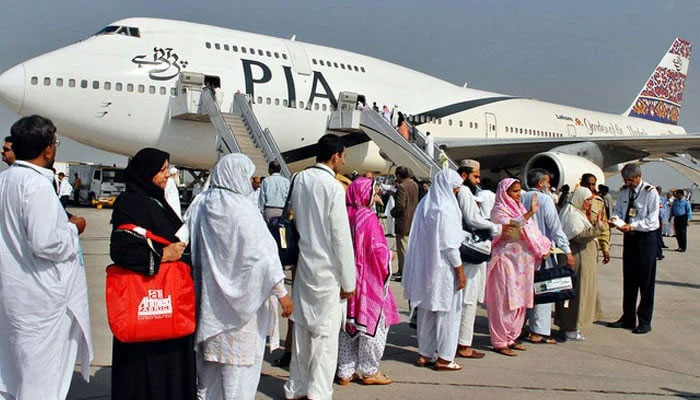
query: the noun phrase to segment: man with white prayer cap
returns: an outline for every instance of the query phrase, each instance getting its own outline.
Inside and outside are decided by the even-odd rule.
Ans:
[[[443,169],[436,174],[429,190],[417,207],[412,224],[403,278],[404,296],[410,303],[418,317],[418,328],[417,332],[419,353],[418,366],[432,366],[439,371],[453,371],[462,369],[462,366],[454,362],[458,342],[460,315],[466,278],[459,250],[463,237],[461,224],[457,223],[462,217],[459,205],[455,196],[463,182],[458,173],[450,169]]]
[[[353,246],[346,206],[345,191],[335,177],[344,164],[346,151],[342,139],[336,135],[326,134],[320,138],[316,146],[317,164],[297,174],[293,179],[291,191],[291,202],[294,213],[294,221],[299,234],[299,248],[300,252],[293,289],[294,312],[292,316],[294,328],[290,376],[284,387],[286,399],[306,398],[316,400],[332,399],[333,381],[337,367],[339,334],[346,308],[345,299],[351,297],[355,290],[356,271]]]
[[[61,400],[66,398],[76,362],[81,362],[83,378],[88,382],[90,375],[90,363],[93,358],[85,271],[80,252],[79,235],[86,226],[84,218],[73,216],[69,219],[54,190],[52,166],[55,158],[57,144],[56,129],[51,120],[36,115],[20,119],[11,128],[13,148],[17,161],[0,175],[0,399],[28,399]]]
[[[277,318],[277,301],[283,306],[283,316],[288,316],[293,309],[292,302],[284,286],[284,275],[277,251],[277,246],[256,206],[247,197],[252,191],[250,180],[255,170],[253,162],[243,153],[226,155],[218,162],[211,175],[211,187],[200,196],[186,214],[191,231],[193,263],[200,274],[199,318],[196,336],[196,345],[198,369],[198,396],[199,400],[212,399],[255,399],[265,348],[266,336],[271,335],[270,345],[271,351],[279,347],[279,322]]]
[[[176,167],[172,166],[169,169],[169,176],[167,180],[164,194],[165,199],[168,204],[182,220],[182,213],[180,200],[178,186],[178,176],[177,178],[178,171]]]
[[[467,280],[465,288],[459,333],[459,342],[457,352],[458,357],[478,359],[483,358],[485,354],[472,348],[472,343],[474,331],[474,325],[478,302],[483,303],[486,277],[486,262],[478,264],[463,263]],[[511,229],[506,225],[495,224],[486,219],[482,213],[476,198],[476,194],[480,180],[480,163],[472,159],[461,160],[457,173],[463,178],[463,184],[459,189],[457,196],[458,203],[462,214],[462,224],[473,230],[488,230],[492,236],[500,235],[503,230],[507,231]]]

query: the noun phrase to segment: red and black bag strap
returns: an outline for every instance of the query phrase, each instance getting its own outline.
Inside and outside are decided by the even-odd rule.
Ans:
[[[150,239],[152,241],[160,244],[166,246],[172,244],[172,242],[160,236],[159,236],[144,228],[133,224],[124,224],[117,226],[116,230],[127,231],[131,232],[146,239]]]

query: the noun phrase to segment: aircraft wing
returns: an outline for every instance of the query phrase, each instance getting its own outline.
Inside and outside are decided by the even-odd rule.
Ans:
[[[670,153],[688,153],[695,157],[700,157],[700,134],[680,135],[621,137],[574,137],[555,139],[470,139],[436,138],[437,145],[447,145],[446,152],[453,160],[460,160],[470,158],[479,160],[483,168],[510,168],[522,166],[535,154],[552,150],[557,147],[585,143],[592,143],[598,146],[604,155],[605,167],[619,163],[652,155],[660,155]],[[585,153],[580,155],[586,157]]]

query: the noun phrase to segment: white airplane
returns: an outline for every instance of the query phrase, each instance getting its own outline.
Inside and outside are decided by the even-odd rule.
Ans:
[[[692,45],[683,39],[676,39],[626,113],[621,116],[457,86],[411,69],[360,54],[291,40],[188,22],[148,18],[130,18],[114,22],[89,38],[21,63],[0,75],[0,100],[21,115],[39,114],[54,120],[60,134],[96,148],[129,156],[149,145],[169,152],[173,164],[208,169],[216,160],[214,128],[209,124],[170,119],[170,103],[181,71],[199,72],[222,87],[222,110],[231,110],[234,92],[248,93],[254,102],[253,109],[263,128],[269,128],[292,169],[298,169],[312,161],[314,144],[325,132],[330,111],[336,106],[339,91],[362,93],[372,105],[398,107],[423,132],[430,131],[436,142],[447,144],[447,154],[455,159],[476,158],[482,161],[482,169],[495,170],[544,167],[556,173],[555,186],[589,171],[603,178],[603,170],[646,155],[670,152],[700,153],[700,136],[689,135],[677,125]],[[364,135],[350,139],[346,169],[386,172],[392,165],[380,155],[379,148]]]

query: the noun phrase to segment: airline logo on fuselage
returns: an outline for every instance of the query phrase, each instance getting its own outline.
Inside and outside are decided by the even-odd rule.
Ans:
[[[145,54],[135,56],[130,60],[140,68],[147,66],[153,67],[149,72],[149,77],[154,80],[161,81],[166,81],[178,76],[180,72],[188,66],[188,61],[181,59],[172,48],[168,48],[154,47],[151,59]]]

